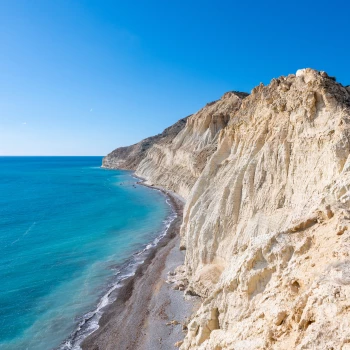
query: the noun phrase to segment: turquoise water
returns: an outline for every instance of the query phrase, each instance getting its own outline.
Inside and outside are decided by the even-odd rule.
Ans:
[[[0,157],[0,349],[9,350],[45,350],[59,347],[68,349],[74,347],[68,342],[62,347],[62,342],[75,330],[83,315],[95,309],[108,289],[114,288],[121,272],[120,267],[134,253],[141,250],[161,233],[171,212],[162,193],[135,184],[137,180],[132,177],[130,172],[100,169],[102,157]],[[106,296],[101,302],[106,304]]]

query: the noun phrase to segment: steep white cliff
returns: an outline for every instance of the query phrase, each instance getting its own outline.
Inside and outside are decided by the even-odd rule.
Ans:
[[[162,186],[175,192],[186,198],[210,157],[216,149],[219,132],[223,129],[238,110],[242,101],[247,95],[246,93],[236,92],[228,92],[219,100],[208,104],[198,112],[187,119],[186,125],[177,135],[172,141],[166,144],[162,143],[156,143],[148,152],[146,156],[140,163],[136,170],[136,175],[146,178],[148,184]]]
[[[145,153],[137,167],[136,174],[146,178],[148,182],[176,192],[187,199],[181,231],[182,248],[186,250],[185,265],[179,268],[177,278],[187,280],[188,285],[186,293],[196,293],[202,297],[202,305],[190,322],[181,350],[296,349],[350,349],[350,88],[337,83],[325,73],[305,68],[292,75],[272,80],[268,86],[259,85],[248,98],[236,92],[225,94],[222,99],[206,106],[200,111],[187,119],[186,125],[173,137],[164,142],[156,142]]]
[[[131,170],[135,170],[143,159],[147,156],[147,153],[152,146],[156,144],[160,144],[164,145],[172,141],[181,130],[185,127],[188,117],[181,119],[171,126],[167,128],[161,133],[157,135],[146,138],[137,143],[133,145],[124,147],[120,147],[116,149],[103,158],[102,167],[106,168],[115,169]]]
[[[323,73],[307,69],[285,78],[274,79],[269,86],[259,86],[244,100],[240,109],[220,134],[217,151],[212,156],[195,185],[187,201],[182,229],[183,246],[187,248],[185,267],[190,289],[203,297],[203,304],[188,326],[189,330],[182,349],[350,349],[350,210],[350,131],[350,92]]]

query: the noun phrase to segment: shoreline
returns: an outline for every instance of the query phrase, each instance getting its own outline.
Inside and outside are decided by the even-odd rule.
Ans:
[[[150,185],[146,183],[147,179],[141,177],[133,173],[132,176],[136,179],[141,180],[137,182],[137,184],[156,190],[160,191],[173,202],[177,202],[177,201],[181,202],[182,207],[181,211],[181,215],[183,215],[183,208],[185,204],[185,199],[176,193],[172,191],[164,189],[164,188],[153,185]]]
[[[114,301],[103,308],[103,313],[98,322],[98,328],[82,340],[80,347],[84,350],[107,350],[111,349],[126,350],[172,349],[177,341],[181,341],[184,337],[180,322],[191,315],[195,302],[196,297],[188,297],[186,301],[182,293],[172,289],[170,285],[165,282],[168,273],[184,263],[184,253],[179,250],[179,231],[182,221],[184,201],[181,197],[177,195],[158,187],[145,184],[145,180],[132,173],[133,177],[140,180],[137,184],[156,190],[161,191],[169,202],[176,217],[172,220],[165,234],[159,239],[158,243],[147,252],[144,262],[137,267],[134,275],[123,280],[122,285],[115,292]],[[176,318],[172,325],[165,325]]]

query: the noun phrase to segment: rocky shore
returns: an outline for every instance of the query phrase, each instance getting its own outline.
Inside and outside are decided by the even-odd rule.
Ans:
[[[183,208],[183,203],[178,197],[164,191],[168,197],[177,216],[171,224],[166,235],[147,257],[145,262],[139,267],[134,276],[129,278],[119,290],[115,302],[107,307],[99,323],[99,329],[85,339],[81,346],[83,350],[137,350],[172,349],[176,343],[182,341],[186,327],[186,321],[199,303],[198,298],[191,296],[184,298],[183,293],[179,293],[178,287],[168,281],[175,268],[184,263],[184,253],[179,250],[179,231],[182,220]]]

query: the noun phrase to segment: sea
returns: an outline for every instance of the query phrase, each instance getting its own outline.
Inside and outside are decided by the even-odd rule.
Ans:
[[[138,181],[130,171],[109,170],[101,168],[102,157],[0,157],[0,350],[21,350],[80,349],[79,343],[96,328],[104,307],[113,301],[111,295],[121,285],[123,280],[134,273],[137,265],[143,263],[143,253],[157,244],[176,215],[164,195],[159,191],[138,185]]]

